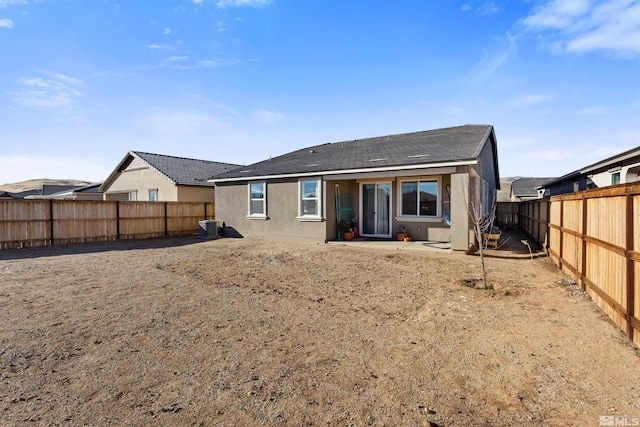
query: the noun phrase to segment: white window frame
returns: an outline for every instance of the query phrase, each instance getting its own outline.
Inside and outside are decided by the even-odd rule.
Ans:
[[[398,179],[397,184],[397,209],[398,215],[396,216],[396,220],[400,220],[408,222],[420,222],[439,221],[442,217],[442,177],[438,175],[431,176],[409,177]],[[436,215],[434,216],[409,215],[403,214],[403,199],[402,184],[406,182],[417,182],[419,189],[420,182],[436,182],[438,193],[436,203]],[[420,201],[418,199],[418,207]]]
[[[138,195],[137,189],[129,192],[129,201],[137,201],[138,199],[137,195]]]
[[[159,195],[158,189],[149,189],[148,192],[149,197],[149,201],[152,201],[157,202],[158,200],[158,193]],[[152,197],[152,193],[155,193],[155,201]]]
[[[611,185],[617,185],[617,184],[614,184],[614,177],[617,176],[617,178],[618,184],[623,183],[622,182],[622,179],[621,181],[622,175],[620,170],[613,172],[611,172],[610,177],[611,181]]]
[[[298,215],[297,219],[301,221],[320,221],[323,219],[322,192],[322,187],[323,183],[322,179],[318,178],[305,178],[303,179],[299,179],[298,184]],[[317,185],[317,197],[313,198],[304,198],[302,192],[303,184],[307,182],[315,182]],[[303,211],[303,204],[305,200],[317,200],[317,215],[305,215]]]
[[[248,213],[247,218],[252,219],[256,219],[263,220],[267,219],[267,185],[266,181],[254,181],[248,183],[247,187],[248,195]],[[257,184],[263,184],[263,198],[261,199],[252,199],[251,195],[251,186]],[[252,213],[251,208],[253,201],[257,201],[262,200],[263,206],[263,213]]]

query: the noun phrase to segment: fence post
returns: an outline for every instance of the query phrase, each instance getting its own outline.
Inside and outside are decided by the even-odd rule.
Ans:
[[[634,284],[635,280],[634,265],[634,261],[630,255],[634,248],[634,227],[638,227],[633,220],[633,195],[629,193],[627,187],[626,201],[626,225],[625,229],[626,251],[626,277],[627,281],[626,286],[626,316],[627,326],[626,330],[628,338],[633,341],[634,326],[632,320],[635,314],[634,311],[635,299]]]
[[[167,207],[167,202],[164,202],[164,237],[167,237],[168,233],[168,221],[167,214],[168,216]]]
[[[559,233],[560,233],[559,237],[558,260],[559,267],[562,271],[563,265],[563,235],[564,233],[563,228],[564,220],[563,222],[564,206],[564,200],[560,199],[562,200],[559,200],[560,206],[560,216]]]
[[[120,201],[116,201],[116,240],[120,240]]]
[[[50,245],[53,246],[54,244],[54,220],[53,213],[54,215],[53,203],[53,199],[49,199],[49,205],[50,225]]]
[[[586,285],[585,278],[586,274],[587,258],[587,242],[586,238],[587,234],[587,216],[588,214],[587,199],[583,193],[582,205],[582,209],[583,213],[582,217],[581,238],[581,248],[582,252],[581,256],[580,281],[581,290],[586,291]]]

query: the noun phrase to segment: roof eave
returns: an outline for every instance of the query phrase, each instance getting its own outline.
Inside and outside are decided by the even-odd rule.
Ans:
[[[407,165],[392,166],[372,168],[344,169],[307,172],[290,173],[286,174],[262,175],[257,175],[241,177],[225,178],[218,179],[214,178],[207,181],[216,184],[218,183],[233,182],[286,178],[314,176],[325,175],[329,175],[365,173],[369,172],[372,173],[386,171],[403,171],[415,169],[434,168],[452,166],[459,166],[474,165],[478,163],[477,158],[457,161],[425,164]]]

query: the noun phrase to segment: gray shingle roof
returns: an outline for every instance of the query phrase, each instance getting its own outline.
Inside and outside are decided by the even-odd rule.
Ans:
[[[512,185],[513,194],[517,197],[537,197],[537,192],[536,188],[545,183],[555,178],[521,178],[512,182],[511,187]]]
[[[210,177],[236,169],[239,165],[203,160],[148,153],[137,151],[130,151],[131,154],[141,159],[151,167],[177,185],[210,186],[214,184],[207,182]]]
[[[216,181],[246,177],[285,175],[292,175],[305,173],[368,169],[373,168],[415,165],[424,165],[477,159],[483,144],[493,127],[489,125],[466,125],[456,127],[340,142],[324,144],[306,148],[218,175],[212,178]]]

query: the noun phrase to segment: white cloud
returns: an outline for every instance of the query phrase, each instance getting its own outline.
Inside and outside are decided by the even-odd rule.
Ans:
[[[526,28],[543,36],[550,50],[555,53],[576,52],[602,51],[621,56],[635,56],[640,55],[640,0],[605,0],[593,4],[588,0],[555,0],[547,2],[540,7],[534,8],[533,13],[522,21]]]
[[[14,27],[14,24],[12,20],[8,18],[1,18],[0,21],[0,28],[6,28],[10,29]]]
[[[27,1],[25,0],[0,0],[0,8],[4,8],[10,6],[16,5],[20,5],[27,4]]]
[[[176,31],[177,30],[173,30],[169,28],[165,28],[163,32],[164,35],[168,35],[172,33],[175,33]]]
[[[218,32],[222,32],[226,31],[226,29],[225,25],[223,21],[219,21],[217,24]]]
[[[590,116],[596,116],[601,115],[610,111],[612,107],[606,106],[596,106],[594,107],[584,107],[576,110],[571,113],[575,115]]]
[[[47,73],[47,77],[24,77],[19,80],[20,88],[17,92],[9,92],[14,102],[20,105],[33,108],[69,108],[75,105],[78,99],[83,97],[83,93],[78,89],[83,86],[83,82],[77,79],[61,74]]]
[[[516,36],[512,36],[510,33],[506,33],[506,40],[509,44],[496,53],[486,53],[483,59],[474,66],[466,80],[482,82],[490,77],[509,59],[517,52],[518,46],[516,42]]]
[[[159,45],[154,43],[154,44],[143,45],[143,47],[145,47],[151,49],[160,49],[163,47]]]
[[[461,7],[461,11],[464,12],[468,12],[472,10],[472,6],[469,4],[463,4]]]
[[[269,5],[273,0],[219,0],[216,4],[219,8],[232,7],[240,7],[244,6],[255,7],[263,7]]]
[[[271,125],[284,118],[284,115],[280,113],[262,109],[256,110],[253,114],[254,118],[259,122],[264,124]]]
[[[188,56],[172,56],[165,58],[164,61],[169,62],[177,62],[184,61],[188,59]]]
[[[199,5],[203,4],[203,0],[193,0],[193,3],[197,5]]]
[[[481,15],[488,15],[496,13],[500,10],[499,6],[498,6],[492,1],[482,4],[478,9],[478,13]]]
[[[549,100],[554,98],[554,95],[542,94],[523,94],[518,97],[510,101],[509,105],[517,107],[525,107],[541,103]]]

